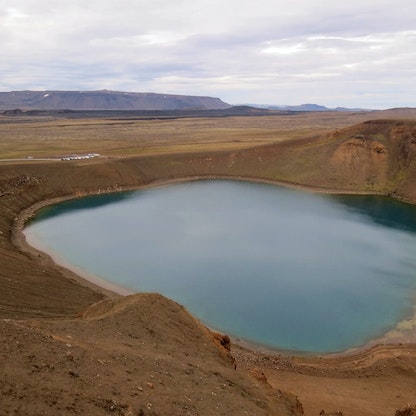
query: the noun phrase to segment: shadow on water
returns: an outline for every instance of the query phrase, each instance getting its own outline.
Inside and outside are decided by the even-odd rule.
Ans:
[[[65,258],[67,262],[114,283],[136,291],[158,292],[184,305],[209,326],[238,337],[276,348],[314,352],[333,352],[360,345],[384,333],[412,312],[415,281],[416,207],[393,199],[376,196],[329,195],[313,194],[285,188],[231,181],[212,181],[176,186],[166,190],[115,193],[75,199],[46,209],[36,219],[62,216],[62,221],[33,224],[32,231],[37,239]]]
[[[61,203],[46,207],[39,211],[35,219],[36,221],[45,219],[49,219],[64,214],[84,210],[89,210],[102,207],[106,205],[118,203],[130,198],[130,197],[134,191],[129,192],[118,192],[106,194],[94,195],[86,196],[61,202]]]
[[[416,206],[387,197],[370,195],[328,195],[330,199],[346,208],[348,212],[354,215],[359,215],[376,224],[395,229],[416,233]],[[66,201],[59,204],[43,208],[36,216],[36,220],[40,220],[48,218],[52,218],[66,213],[97,208],[102,207],[106,205],[118,203],[129,198],[138,191],[127,191],[105,194],[86,196]]]
[[[343,205],[351,213],[355,215],[359,215],[366,218],[374,223],[387,227],[406,231],[416,233],[416,206],[386,197],[367,195],[369,196],[357,195],[331,195],[330,197],[333,201]]]

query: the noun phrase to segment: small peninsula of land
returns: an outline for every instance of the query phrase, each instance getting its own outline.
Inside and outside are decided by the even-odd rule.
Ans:
[[[35,114],[18,113],[0,115],[0,334],[0,374],[1,414],[178,415],[330,415],[392,415],[402,407],[402,415],[412,415],[416,388],[416,320],[403,321],[398,328],[366,348],[344,354],[319,357],[272,352],[230,341],[229,336],[213,333],[178,304],[157,294],[138,294],[123,296],[101,287],[54,263],[50,257],[25,245],[21,231],[26,221],[43,205],[85,195],[154,186],[163,182],[211,177],[249,178],[324,192],[384,194],[411,203],[416,204],[416,109],[406,109],[355,113],[325,112],[303,114],[282,112],[250,114],[244,108],[244,115],[232,111],[220,117],[184,114],[171,117],[105,114],[72,117],[52,111]],[[95,153],[95,158],[64,158]]]

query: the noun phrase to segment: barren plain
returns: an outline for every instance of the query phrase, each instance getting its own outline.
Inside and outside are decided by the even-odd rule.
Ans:
[[[382,112],[354,113],[327,112],[218,117],[182,117],[168,118],[110,117],[66,118],[64,114],[21,115],[0,115],[0,327],[0,415],[73,415],[303,415],[335,414],[354,415],[394,415],[397,409],[404,408],[401,415],[412,415],[416,388],[416,326],[414,320],[403,322],[399,328],[366,348],[335,356],[296,356],[230,342],[226,335],[214,334],[176,303],[157,294],[119,295],[101,288],[54,263],[48,256],[26,246],[21,231],[25,222],[41,205],[83,195],[152,186],[161,182],[209,177],[230,177],[269,181],[324,192],[384,194],[416,204],[416,109],[399,109]],[[65,155],[100,153],[98,158],[63,161]]]

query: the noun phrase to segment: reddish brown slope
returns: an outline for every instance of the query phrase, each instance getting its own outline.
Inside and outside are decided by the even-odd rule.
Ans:
[[[239,414],[280,416],[299,415],[303,414],[301,406],[294,397],[273,390],[269,385],[257,381],[235,367],[226,351],[218,349],[210,332],[187,313],[183,307],[156,294],[142,294],[111,301],[105,301],[86,310],[79,318],[71,320],[0,321],[0,381],[1,403],[0,414],[35,415],[57,414],[62,415],[154,415],[235,415]]]
[[[355,192],[372,192],[393,195],[416,203],[416,190],[414,184],[416,180],[416,121],[406,121],[376,120],[333,132],[324,136],[264,146],[232,153],[224,157],[218,156],[210,159],[211,171],[236,176],[246,176],[283,181],[324,190]]]
[[[8,164],[1,165],[0,188],[0,317],[0,362],[2,410],[6,414],[72,414],[76,411],[86,414],[209,414],[285,414],[298,404],[282,395],[278,400],[266,384],[261,390],[258,383],[235,371],[232,363],[213,346],[209,333],[176,305],[156,295],[112,301],[91,309],[80,318],[73,318],[80,311],[104,296],[89,288],[79,285],[74,276],[64,272],[45,258],[16,250],[16,219],[21,211],[46,199],[139,186],[160,180],[207,176],[240,176],[284,181],[317,188],[343,191],[390,193],[416,203],[415,122],[379,120],[337,131],[325,136],[232,152],[206,152],[111,160]],[[26,321],[32,317],[63,317],[73,317],[64,319]]]
[[[392,195],[416,203],[416,121],[378,121],[367,122],[323,136],[236,151],[206,152],[140,157],[123,159],[64,162],[5,164],[1,165],[0,188],[0,253],[1,257],[0,280],[4,289],[0,297],[0,314],[5,317],[50,315],[72,313],[99,299],[100,295],[80,286],[74,281],[57,271],[55,267],[38,256],[24,255],[11,244],[11,234],[18,213],[41,201],[53,198],[114,190],[154,183],[159,180],[213,176],[249,177],[290,183],[318,189],[346,192],[372,192]]]

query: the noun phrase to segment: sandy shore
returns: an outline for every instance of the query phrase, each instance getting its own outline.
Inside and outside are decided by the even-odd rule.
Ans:
[[[394,415],[395,410],[413,402],[416,389],[416,367],[415,318],[399,322],[395,329],[361,347],[335,354],[317,355],[299,355],[289,351],[277,351],[240,340],[232,340],[231,352],[240,378],[247,374],[259,383],[266,394],[272,387],[276,392],[285,391],[295,395],[302,404],[305,415],[318,415],[324,409],[328,411],[341,410],[343,415],[366,416],[387,416]],[[86,286],[108,299],[123,300],[126,293],[115,286],[108,286],[102,281],[67,263],[57,264],[61,260],[52,253],[47,254],[31,246],[23,234],[24,225],[42,207],[88,194],[84,193],[43,200],[23,210],[14,218],[12,240],[17,250],[28,254],[38,264],[76,281],[77,285]],[[83,334],[76,321],[64,319],[60,321],[64,332],[60,338],[65,345],[84,345],[82,355],[86,357],[95,357],[101,367],[105,361],[113,360],[115,345],[120,351],[120,357],[124,356],[125,345],[131,345],[131,338],[122,336],[129,324],[135,326],[135,319],[119,324],[110,314],[108,324],[112,334],[116,334],[116,339],[109,342],[108,353],[110,358],[103,360],[103,354],[95,351],[96,347],[90,348],[86,340],[77,340]],[[197,176],[171,180],[155,181],[145,186],[132,186],[89,193],[93,194],[111,191],[127,191],[157,186],[164,186],[185,180],[214,179],[220,176]],[[174,366],[182,364],[183,343],[177,344],[177,333],[173,332],[167,350],[175,349]],[[44,363],[53,358],[43,340],[38,353]],[[158,356],[159,344],[148,344],[148,356]],[[28,341],[33,332],[32,325],[38,326],[40,321],[32,320],[18,325],[29,326]],[[85,362],[79,370],[89,374],[99,371]],[[154,369],[143,375],[145,385],[154,385],[151,378]],[[161,311],[151,310],[157,315],[156,320],[171,319]],[[205,357],[199,365],[214,368],[219,364],[207,362]],[[94,390],[88,400],[83,400],[79,403],[94,403],[93,397],[100,393]],[[293,185],[297,189],[326,192],[330,191]],[[292,187],[289,183],[260,180],[272,184]],[[57,385],[61,392],[65,382],[65,372]],[[57,337],[53,329],[47,329],[48,337]],[[229,396],[230,403],[237,404],[237,396]],[[27,389],[36,389],[35,384],[29,380]],[[132,357],[136,357],[142,346],[132,351]],[[9,374],[14,374],[19,369],[14,365]],[[176,395],[180,395],[184,386],[178,386]],[[24,371],[33,364],[23,363]],[[170,374],[180,374],[179,370],[170,370]],[[239,180],[257,180],[239,176]],[[205,387],[214,390],[214,382]],[[4,347],[8,349],[8,340],[3,340]],[[41,395],[41,391],[37,390],[32,395]],[[113,399],[104,403],[119,403]],[[27,351],[33,349],[31,340]],[[122,370],[114,361],[113,367]],[[202,390],[198,388],[195,394],[200,395]],[[79,374],[70,368],[70,374]],[[68,343],[67,336],[71,336],[71,344]],[[165,404],[167,410],[171,408],[171,404]],[[158,399],[154,397],[151,403],[156,403]],[[68,400],[73,396],[68,392]],[[208,401],[208,409],[213,407]],[[71,329],[74,325],[79,329]],[[46,396],[44,402],[48,406]],[[18,390],[17,385],[12,391]],[[242,394],[247,394],[246,388]],[[118,380],[124,379],[119,375]]]
[[[81,284],[85,284],[109,297],[130,295],[134,292],[86,271],[68,262],[55,252],[47,248],[33,235],[25,234],[24,229],[25,225],[42,208],[80,197],[80,195],[70,195],[41,201],[21,212],[16,218],[12,238],[14,244],[18,249],[36,256],[46,256],[58,267],[63,268],[74,274]],[[307,353],[308,356],[328,357],[353,356],[370,350],[379,345],[398,345],[416,343],[416,295],[415,293],[413,314],[398,322],[394,328],[360,346],[343,351],[324,354]],[[214,176],[197,176],[155,181],[150,184],[138,186],[121,187],[115,191],[111,189],[110,193],[124,192],[168,186],[172,184],[202,180],[211,180],[220,179],[262,183],[315,193],[362,195],[381,195],[377,193],[356,192],[304,186],[299,184],[281,181],[276,181],[246,177],[233,177],[213,175]],[[233,342],[243,348],[254,352],[262,356],[269,355],[303,356],[306,354],[295,351],[282,350],[277,348],[272,348],[237,338],[233,338]],[[81,197],[109,193],[104,191],[99,193],[85,193]]]
[[[406,202],[416,203],[416,159],[414,109],[359,116],[348,114],[348,121],[338,114],[311,114],[286,118],[245,118],[186,120],[171,122],[175,135],[162,123],[127,123],[86,121],[82,130],[83,144],[111,153],[111,157],[89,161],[57,162],[10,162],[1,164],[0,191],[0,341],[0,390],[2,414],[116,415],[218,415],[299,416],[303,415],[394,416],[397,409],[416,402],[416,353],[414,317],[403,321],[382,337],[352,351],[324,356],[298,356],[290,352],[268,351],[256,345],[231,344],[232,363],[228,354],[212,342],[212,334],[180,306],[157,294],[124,296],[102,288],[102,282],[90,283],[92,276],[81,275],[81,270],[71,271],[59,265],[48,255],[29,246],[22,232],[25,223],[41,206],[84,195],[139,189],[145,186],[161,186],[179,181],[215,178],[251,180],[322,193],[391,195]],[[19,154],[31,153],[34,146],[47,152],[51,126],[68,154],[78,150],[80,134],[79,126],[59,120],[35,126],[17,122],[3,127],[5,152],[17,145]],[[205,139],[206,145],[191,147]],[[120,126],[126,135],[119,137]],[[328,116],[335,117],[328,125]]]

